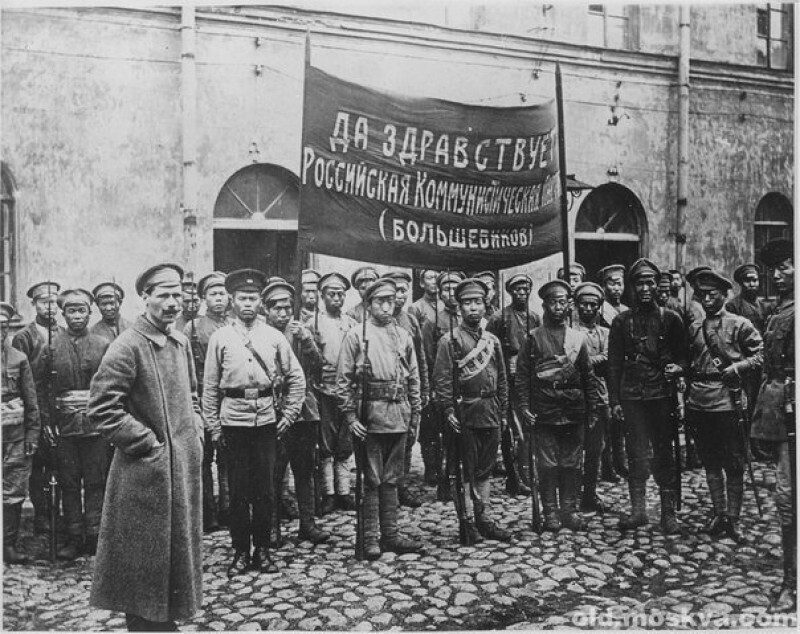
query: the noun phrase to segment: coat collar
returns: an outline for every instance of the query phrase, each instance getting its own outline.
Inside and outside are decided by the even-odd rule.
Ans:
[[[156,345],[160,347],[165,346],[168,339],[170,339],[178,345],[183,345],[182,339],[175,335],[175,329],[171,329],[167,334],[157,328],[154,324],[143,315],[139,315],[134,323],[133,328]]]

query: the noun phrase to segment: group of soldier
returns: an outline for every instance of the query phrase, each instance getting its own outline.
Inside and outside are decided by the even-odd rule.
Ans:
[[[651,472],[661,495],[660,529],[671,535],[683,532],[677,516],[681,486],[679,428],[685,411],[685,431],[704,467],[712,508],[706,532],[742,542],[740,519],[751,442],[776,461],[776,500],[783,538],[784,578],[770,609],[796,610],[793,244],[779,239],[766,245],[758,257],[770,270],[778,298],[774,305],[758,299],[760,267],[752,262],[738,267],[733,276],[742,291],[728,302],[733,285],[722,273],[701,265],[683,277],[642,258],[627,268],[616,263],[602,269],[595,284],[578,263],[538,288],[543,315],[529,309],[534,280],[522,272],[499,280],[492,272],[420,271],[421,298],[409,306],[413,278],[403,270],[382,274],[366,265],[350,276],[304,270],[298,287],[254,269],[210,273],[194,284],[176,264],[161,264],[140,275],[142,294],[161,284],[182,284],[184,309],[167,332],[183,332],[193,357],[198,410],[203,420],[202,517],[207,532],[228,525],[234,550],[227,573],[277,571],[269,549],[280,544],[280,515],[292,510],[281,505],[291,466],[299,516],[298,538],[317,544],[330,539],[314,518],[339,510],[357,510],[359,555],[371,561],[385,552],[416,553],[423,545],[398,531],[398,505],[420,506],[408,480],[413,444],[420,442],[425,485],[436,487],[438,500],[456,502],[461,541],[510,540],[513,535],[492,520],[490,479],[502,454],[508,494],[531,495],[541,507],[542,531],[585,530],[584,512],[607,511],[595,488],[602,474],[627,478],[632,509],[618,521],[622,531],[649,524],[644,492]],[[29,478],[36,530],[48,531],[48,479],[55,466],[60,487],[65,537],[57,556],[68,559],[96,551],[106,477],[116,449],[110,423],[102,421],[108,382],[92,381],[109,346],[128,325],[118,314],[125,294],[115,282],[99,284],[91,293],[45,281],[28,290],[37,319],[5,342],[14,307],[2,304],[3,373],[4,561],[14,564],[25,559],[15,546]],[[352,285],[362,301],[345,313],[344,298]],[[100,310],[100,322],[88,327],[93,304]],[[621,304],[626,285],[630,286],[632,308]],[[61,310],[66,328],[57,324],[56,306]]]

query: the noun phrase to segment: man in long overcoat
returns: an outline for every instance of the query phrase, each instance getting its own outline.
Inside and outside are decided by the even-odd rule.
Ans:
[[[136,289],[146,304],[146,312],[111,344],[91,385],[88,408],[89,418],[116,448],[107,483],[90,602],[94,607],[125,612],[129,631],[177,631],[174,621],[191,617],[200,608],[202,589],[201,547],[202,535],[201,477],[203,426],[197,401],[194,365],[187,337],[172,327],[181,307],[182,268],[173,264],[159,264],[147,270],[137,278]]]

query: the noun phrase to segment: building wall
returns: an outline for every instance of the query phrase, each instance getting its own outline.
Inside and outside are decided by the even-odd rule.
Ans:
[[[560,5],[546,11],[528,5],[484,12],[479,5],[431,5],[413,14],[432,23],[426,27],[387,21],[268,9],[198,13],[197,54],[199,275],[213,267],[213,206],[221,187],[235,171],[253,162],[273,163],[299,173],[302,118],[302,84],[306,25],[312,26],[312,63],[343,78],[381,89],[486,105],[507,106],[553,98],[554,59],[563,64],[568,171],[594,186],[614,180],[634,191],[649,217],[649,256],[663,265],[672,264],[677,165],[677,8],[640,8],[641,41],[649,53],[607,52],[580,46],[582,22]],[[141,308],[132,291],[135,274],[156,259],[181,260],[183,250],[181,140],[180,15],[170,10],[45,9],[2,12],[2,154],[20,186],[17,208],[21,219],[19,289],[46,277],[87,288],[113,276],[129,294],[123,312],[130,317]],[[752,257],[752,214],[760,197],[772,190],[793,198],[792,82],[777,73],[698,61],[692,75],[689,202],[686,214],[686,267],[706,262],[730,271],[737,262]],[[696,54],[742,63],[743,53],[729,50],[739,40],[722,34],[706,40],[698,33],[693,37],[709,43]],[[575,44],[533,40],[545,31],[526,32],[541,17],[553,33],[567,33]],[[553,276],[559,255],[524,267],[539,282]],[[317,257],[315,265],[353,271],[358,263]],[[730,7],[734,34],[747,19],[747,11]],[[696,29],[714,26],[709,6],[698,13]],[[508,38],[487,34],[500,28],[524,37]],[[674,33],[674,37],[658,40],[657,33]],[[571,210],[573,224],[580,198]]]

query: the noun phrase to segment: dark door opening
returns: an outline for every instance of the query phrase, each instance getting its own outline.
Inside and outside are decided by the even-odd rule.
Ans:
[[[214,269],[225,272],[243,268],[253,268],[264,272],[269,276],[280,276],[295,285],[297,274],[297,233],[291,231],[249,230],[218,229],[214,231]]]

